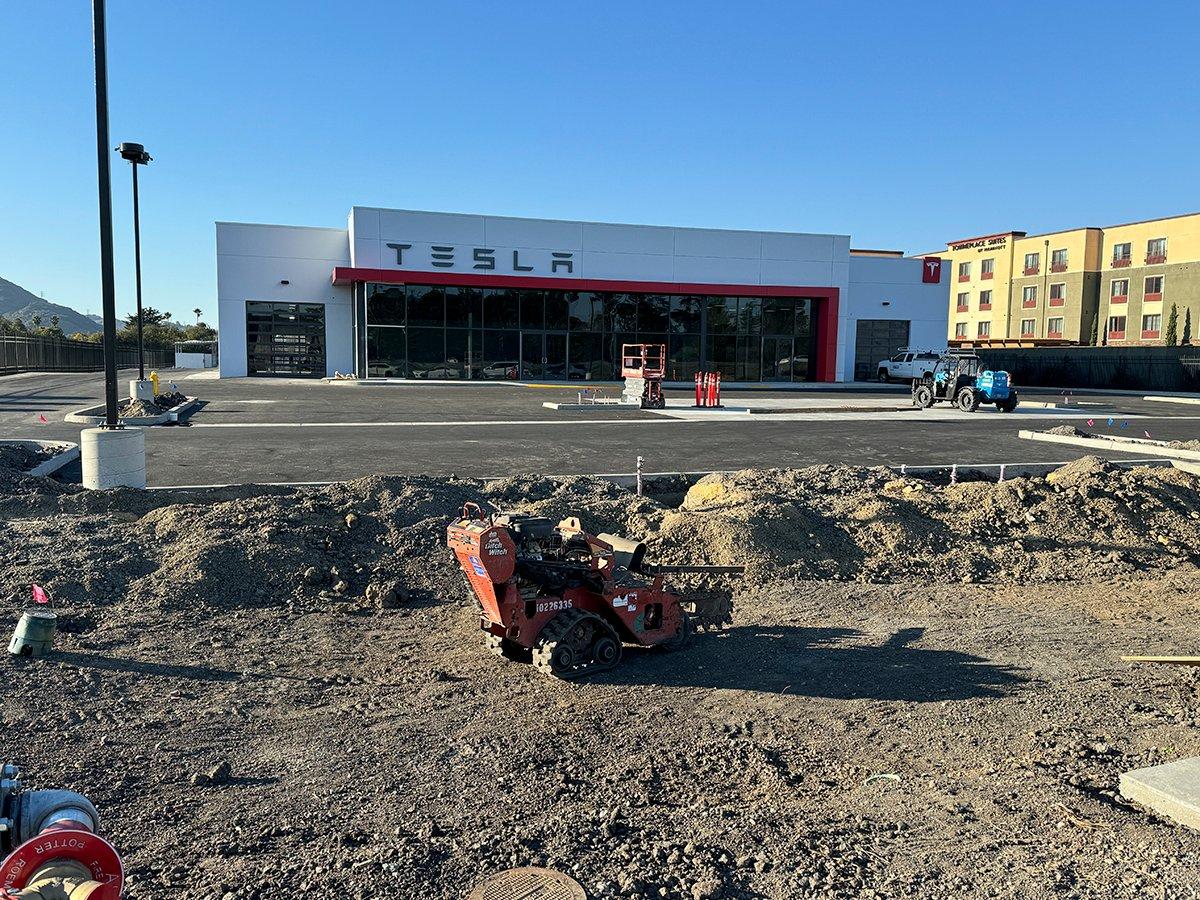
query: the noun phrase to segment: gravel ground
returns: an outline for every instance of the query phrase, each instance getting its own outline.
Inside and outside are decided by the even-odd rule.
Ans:
[[[0,472],[0,588],[15,619],[33,581],[47,586],[63,621],[55,657],[4,663],[8,686],[0,722],[32,783],[81,789],[96,801],[130,869],[129,898],[261,900],[287,890],[320,890],[356,898],[462,898],[480,877],[513,865],[548,865],[573,873],[594,897],[1189,897],[1200,880],[1200,836],[1123,802],[1116,790],[1119,771],[1200,753],[1195,672],[1122,664],[1121,653],[1193,652],[1200,641],[1195,589],[1200,548],[1200,479],[1169,468],[1117,470],[1090,458],[1046,478],[941,486],[882,470],[822,467],[708,477],[666,505],[591,479],[515,479],[486,486],[467,480],[379,477],[313,490],[243,488],[194,493],[96,492]],[[593,529],[647,535],[656,561],[748,563],[729,631],[702,635],[682,654],[629,651],[620,669],[581,683],[560,683],[486,654],[444,543],[444,525],[465,499],[580,517]]]

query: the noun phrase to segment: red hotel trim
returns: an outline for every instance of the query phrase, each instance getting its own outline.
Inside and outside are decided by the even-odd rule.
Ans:
[[[1113,268],[1131,267],[1131,257],[1119,257],[1113,259],[1111,264]]]
[[[1046,335],[1046,339],[1061,339],[1064,334],[1060,331],[1048,331]]]
[[[961,275],[961,273],[958,277],[958,281],[961,283],[968,282],[970,281],[970,275]]]
[[[1160,302],[1162,299],[1162,293],[1157,293],[1152,292],[1144,294],[1144,302]]]
[[[1143,339],[1156,339],[1160,337],[1160,330],[1143,330],[1141,334]]]
[[[1108,338],[1111,340],[1125,340],[1125,331],[1108,331]]]
[[[1027,276],[1039,274],[1040,270],[1040,266],[1038,267],[1024,267],[1024,275]]]
[[[1049,307],[1063,307],[1065,304],[1065,297],[1051,297],[1049,300]]]
[[[1165,263],[1167,258],[1165,254],[1148,254],[1145,258],[1145,263],[1148,265],[1160,264]]]
[[[335,285],[346,285],[358,282],[373,282],[389,284],[424,284],[450,286],[545,289],[576,291],[592,291],[811,298],[821,300],[815,313],[819,336],[815,364],[816,382],[835,382],[838,332],[839,289],[835,287],[661,282],[595,279],[577,279],[530,276],[488,275],[347,267],[334,267],[331,281]]]
[[[989,303],[979,303],[979,311],[986,311],[992,309],[992,305],[989,301]]]
[[[981,280],[990,280],[994,278],[994,273],[995,272],[991,271],[981,273]]]
[[[1123,304],[1127,302],[1127,295],[1113,295],[1110,299],[1110,304]]]

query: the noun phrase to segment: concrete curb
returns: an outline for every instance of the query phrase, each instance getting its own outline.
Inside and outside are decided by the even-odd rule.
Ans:
[[[1174,821],[1193,829],[1200,829],[1200,757],[1192,757],[1165,764],[1124,772],[1119,775],[1119,788],[1124,797]]]
[[[148,427],[178,421],[179,416],[199,402],[198,398],[190,397],[183,402],[157,416],[130,417],[121,419],[122,424],[132,427]],[[104,413],[105,405],[101,404],[73,411],[64,417],[65,422],[95,426],[104,424],[106,420]]]
[[[1200,461],[1200,451],[1188,450],[1168,447],[1163,442],[1145,439],[1118,437],[1107,438],[1054,435],[1036,431],[1022,430],[1017,435],[1023,439],[1127,453],[1143,453],[1153,456],[1196,462]]]
[[[59,450],[54,456],[46,460],[24,473],[28,475],[46,477],[79,458],[80,454],[79,444],[73,442],[40,440],[32,439],[0,439],[0,444],[23,446],[36,450]]]
[[[1190,396],[1175,396],[1153,395],[1148,395],[1141,398],[1145,401],[1176,403],[1200,405],[1200,397]]]

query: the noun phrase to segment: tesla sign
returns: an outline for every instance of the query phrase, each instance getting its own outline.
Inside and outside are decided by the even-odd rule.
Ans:
[[[941,279],[941,272],[942,260],[938,257],[925,257],[923,260],[923,266],[922,283],[939,283]]]
[[[466,246],[389,242],[385,244],[388,251],[385,264],[398,269],[428,271],[444,270],[468,272],[485,272],[499,274],[524,274],[566,276],[575,276],[576,252],[570,251]]]

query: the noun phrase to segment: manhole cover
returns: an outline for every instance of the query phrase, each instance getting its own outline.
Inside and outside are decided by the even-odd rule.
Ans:
[[[587,894],[576,881],[564,874],[550,869],[531,867],[523,867],[499,873],[488,878],[474,889],[467,900],[587,900]]]

